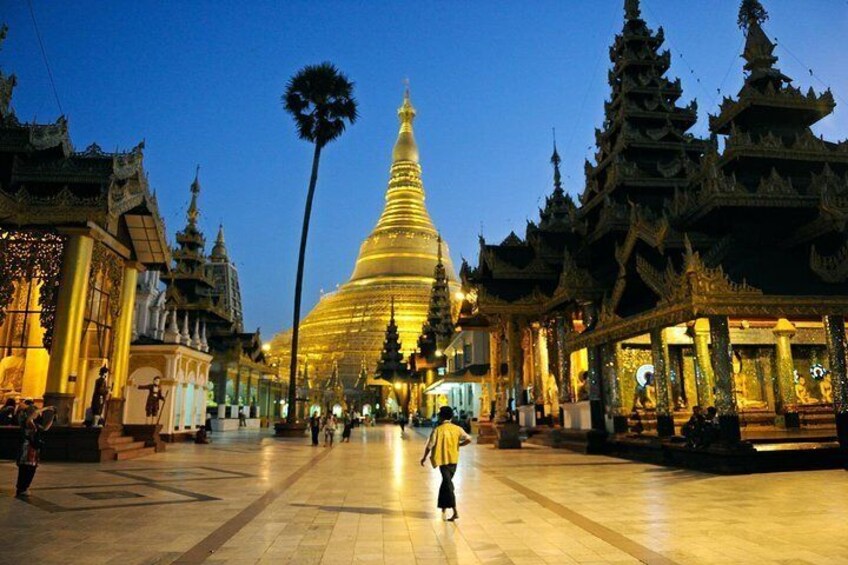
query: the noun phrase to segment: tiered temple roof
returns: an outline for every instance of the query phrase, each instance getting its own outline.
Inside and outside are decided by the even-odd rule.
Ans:
[[[566,194],[562,186],[559,155],[554,145],[552,157],[554,188],[551,195],[546,198],[545,207],[539,211],[540,223],[528,222],[524,239],[512,232],[499,244],[487,244],[484,238],[480,236],[480,250],[478,267],[472,268],[464,262],[461,274],[465,284],[477,286],[479,300],[489,304],[493,308],[531,308],[538,307],[551,297],[557,286],[558,275],[562,270],[564,261],[569,258],[562,251],[578,244],[579,236],[575,227],[576,207],[570,196]]]
[[[143,165],[143,141],[129,151],[104,152],[95,142],[81,152],[76,150],[70,138],[67,119],[62,115],[51,124],[23,123],[19,121],[12,106],[12,96],[17,82],[15,75],[6,75],[0,70],[0,172],[0,218],[5,225],[41,229],[46,232],[55,232],[75,228],[95,230],[112,245],[124,246],[132,259],[153,268],[165,268],[170,262],[171,256],[166,241],[165,229]],[[7,29],[4,25],[0,30],[0,45],[6,36]]]
[[[553,240],[544,213],[538,227],[531,223],[524,240],[513,233],[498,245],[487,245],[482,239],[478,268],[463,267],[463,279],[477,286],[479,314],[517,313],[542,316],[567,305],[594,305],[585,322],[598,327],[569,342],[573,348],[638,334],[659,323],[672,324],[710,313],[771,317],[783,315],[815,318],[831,310],[848,292],[848,245],[844,220],[848,215],[848,143],[817,138],[809,128],[835,108],[832,93],[801,92],[776,66],[775,46],[762,29],[762,6],[757,2],[745,2],[740,17],[745,33],[745,82],[737,97],[723,100],[717,115],[709,117],[713,140],[701,141],[686,132],[695,122],[695,105],[679,106],[680,81],[666,78],[670,55],[660,51],[664,31],[652,32],[641,17],[638,0],[625,1],[625,26],[611,47],[611,101],[605,104],[604,128],[596,132],[596,163],[586,165],[586,185],[579,208],[562,215],[564,231]],[[718,136],[726,136],[723,151],[719,151]],[[559,253],[559,260],[549,260],[545,252]],[[557,242],[546,248],[539,240]]]
[[[174,268],[162,278],[168,286],[167,295],[167,307],[184,312],[190,312],[193,319],[199,319],[207,325],[211,334],[228,333],[234,325],[230,314],[221,304],[221,298],[215,288],[215,283],[207,269],[208,258],[205,253],[205,237],[197,224],[200,214],[198,201],[201,189],[198,170],[190,188],[191,200],[187,212],[187,223],[184,229],[176,234],[178,248],[174,250]]]
[[[595,131],[596,144],[595,163],[586,163],[586,187],[580,198],[583,205],[578,216],[591,242],[607,238],[607,249],[617,233],[626,232],[630,226],[631,202],[656,212],[662,209],[664,200],[672,197],[675,190],[686,187],[707,144],[687,133],[697,120],[697,104],[694,100],[685,107],[678,104],[683,92],[679,79],[670,80],[666,75],[670,64],[670,51],[660,51],[664,41],[664,29],[653,32],[641,17],[638,1],[626,1],[624,26],[610,50],[610,59],[613,64],[608,75],[612,99],[604,104],[605,118],[602,129]]]
[[[454,330],[450,292],[441,252],[441,236],[438,237],[439,249],[437,263],[434,270],[427,320],[423,325],[421,334],[418,339],[418,352],[428,358],[436,354],[437,350],[442,350],[448,343]]]
[[[392,297],[390,308],[390,318],[385,330],[385,337],[383,343],[383,348],[380,354],[375,373],[377,377],[385,380],[391,382],[395,377],[408,375],[408,368],[401,348],[402,344],[395,318],[394,300]]]

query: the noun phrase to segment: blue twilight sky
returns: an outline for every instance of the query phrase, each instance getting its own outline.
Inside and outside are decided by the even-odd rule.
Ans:
[[[449,244],[457,267],[462,256],[476,263],[478,233],[497,242],[513,229],[520,234],[551,188],[551,127],[556,127],[567,189],[574,195],[582,190],[584,159],[593,153],[594,128],[600,126],[607,89],[608,47],[622,25],[622,0],[503,2],[330,2],[60,1],[32,0],[63,110],[69,117],[74,145],[81,150],[95,140],[105,149],[128,148],[145,139],[145,163],[171,237],[183,226],[195,165],[200,163],[202,223],[210,249],[219,220],[224,223],[229,251],[239,267],[248,330],[261,325],[265,336],[290,325],[297,247],[312,148],[299,140],[278,99],[289,76],[304,65],[330,59],[354,80],[362,119],[340,140],[328,147],[322,160],[307,258],[304,313],[317,301],[321,289],[329,291],[349,277],[360,243],[374,225],[382,206],[404,77],[410,78],[429,210]],[[706,112],[714,112],[722,94],[735,94],[740,86],[742,34],[736,27],[738,0],[642,0],[643,16],[652,28],[663,26],[674,59],[670,75],[682,78],[685,101],[697,97],[701,119],[693,133],[706,134]],[[837,112],[816,128],[828,138],[848,138],[848,71],[844,43],[848,26],[847,0],[764,0],[771,17],[764,29],[779,42],[780,67],[803,87],[831,85],[837,97]],[[10,24],[9,36],[0,54],[0,66],[20,79],[12,102],[21,120],[53,121],[59,113],[40,52],[26,0],[0,0],[0,20]]]

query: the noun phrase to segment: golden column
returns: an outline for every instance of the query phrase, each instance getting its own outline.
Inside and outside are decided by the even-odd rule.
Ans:
[[[115,329],[115,338],[111,372],[113,380],[112,395],[113,399],[121,399],[125,397],[124,390],[128,377],[130,346],[132,338],[132,327],[136,293],[136,288],[139,270],[138,265],[133,262],[126,262],[124,269],[121,296],[120,314]]]
[[[528,377],[528,384],[533,387],[533,403],[538,406],[544,406],[545,402],[545,383],[544,374],[546,369],[542,354],[542,342],[544,338],[543,330],[535,324],[526,328],[527,342],[527,347],[525,355],[529,356],[528,369],[530,373]]]
[[[693,339],[695,354],[695,368],[698,403],[705,409],[710,406],[714,406],[714,377],[709,353],[710,331],[709,320],[705,318],[699,318],[695,322],[690,331]]]
[[[74,396],[69,382],[75,381],[79,357],[83,323],[87,302],[89,275],[94,244],[93,237],[81,234],[73,234],[68,236],[61,267],[61,283],[59,287],[53,333],[53,343],[47,375],[44,404],[56,406],[56,423],[64,426],[70,422]]]
[[[490,377],[490,382],[489,384],[493,400],[495,401],[495,413],[494,420],[499,422],[507,419],[507,410],[506,385],[505,380],[500,373],[501,365],[501,347],[502,339],[500,323],[498,323],[494,331],[490,332],[489,337]],[[486,407],[488,411],[491,408]]]
[[[790,428],[800,428],[800,420],[797,408],[797,401],[794,389],[794,366],[790,341],[797,331],[795,327],[787,318],[780,318],[773,329],[776,343],[776,365],[777,373],[776,378],[778,386],[779,396],[777,404],[778,413],[782,414],[785,427]]]
[[[429,419],[435,414],[436,406],[436,402],[435,395],[431,394],[423,394],[423,390],[432,385],[435,381],[435,371],[432,369],[427,369],[425,373],[425,380],[424,385],[422,388],[422,394],[426,413],[423,415]]]

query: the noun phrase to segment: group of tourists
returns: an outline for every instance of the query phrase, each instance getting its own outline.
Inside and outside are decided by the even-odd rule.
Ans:
[[[51,406],[39,408],[35,405],[33,399],[27,398],[20,403],[9,397],[0,411],[0,425],[7,426],[16,426],[20,428],[21,436],[21,449],[17,458],[18,474],[16,485],[16,497],[29,497],[29,489],[40,461],[41,450],[44,445],[44,435],[52,426],[55,416],[55,408]]]
[[[697,405],[693,407],[693,413],[689,420],[681,427],[681,433],[686,439],[686,443],[688,447],[697,448],[702,448],[707,447],[719,437],[719,424],[716,407],[711,406],[707,408],[706,414],[704,414],[701,407]]]
[[[357,419],[353,413],[349,411],[344,412],[338,419],[334,414],[330,413],[322,417],[315,411],[309,419],[309,425],[313,446],[319,446],[319,435],[323,434],[323,447],[333,447],[335,434],[340,424],[342,427],[342,436],[341,443],[349,443],[352,430]]]

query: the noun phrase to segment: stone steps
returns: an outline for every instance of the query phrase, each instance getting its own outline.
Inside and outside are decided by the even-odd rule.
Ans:
[[[129,460],[150,455],[156,452],[155,447],[147,447],[147,442],[143,440],[138,440],[131,435],[127,435],[123,430],[116,430],[111,433],[106,440],[106,442],[110,449],[114,451],[114,460]]]
[[[113,447],[124,444],[133,442],[134,438],[128,435],[124,435],[120,436],[114,434],[109,437],[107,441],[109,445]]]
[[[117,444],[110,443],[110,447],[116,451],[116,453],[127,452],[127,451],[138,450],[145,447],[145,441],[131,441],[134,439],[132,437],[128,437],[130,441],[126,442],[122,442]]]
[[[154,454],[156,452],[155,447],[143,447],[141,448],[123,451],[119,451],[115,453],[115,460],[121,461],[122,460],[129,460]]]

